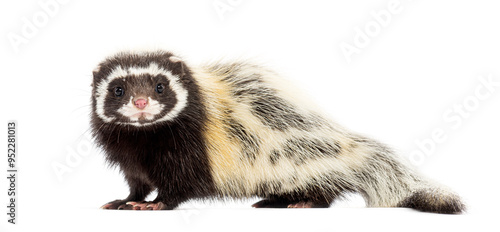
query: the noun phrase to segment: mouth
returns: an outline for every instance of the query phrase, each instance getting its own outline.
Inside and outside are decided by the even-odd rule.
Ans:
[[[135,114],[134,114],[128,118],[133,121],[141,121],[152,120],[154,117],[154,115],[150,113],[146,112],[139,112]]]

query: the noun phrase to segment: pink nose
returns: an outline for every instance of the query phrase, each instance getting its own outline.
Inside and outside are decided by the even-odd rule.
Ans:
[[[135,100],[135,106],[140,109],[144,109],[147,105],[147,100],[142,98],[138,98],[140,99]]]

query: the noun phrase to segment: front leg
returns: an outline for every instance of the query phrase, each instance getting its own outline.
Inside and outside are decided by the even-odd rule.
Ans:
[[[125,179],[126,179],[129,185],[130,193],[128,197],[122,200],[118,200],[112,201],[106,204],[101,207],[103,209],[110,209],[129,210],[133,209],[133,205],[126,203],[129,202],[142,202],[153,189],[153,188],[145,179],[135,176],[125,175]]]

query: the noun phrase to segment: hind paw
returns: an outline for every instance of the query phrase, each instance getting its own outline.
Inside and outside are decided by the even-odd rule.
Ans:
[[[312,202],[305,201],[300,201],[302,202],[299,202],[291,204],[288,205],[287,208],[312,208],[316,205]]]
[[[271,200],[272,199],[264,199],[252,205],[252,207],[257,208],[328,208],[329,204],[328,203],[309,201],[305,200],[303,201],[291,201],[283,200],[279,199],[279,200],[275,199]]]

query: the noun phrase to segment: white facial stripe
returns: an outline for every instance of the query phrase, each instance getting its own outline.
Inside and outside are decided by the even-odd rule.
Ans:
[[[120,77],[126,77],[128,74],[126,70],[124,70],[121,66],[117,66],[108,77],[104,79],[97,85],[96,104],[96,110],[99,117],[106,122],[110,122],[116,118],[114,117],[109,117],[105,115],[104,110],[104,102],[108,92],[108,87],[110,82]]]
[[[172,91],[175,93],[177,102],[170,112],[163,117],[157,120],[158,122],[171,120],[178,116],[179,113],[185,108],[187,104],[188,92],[178,81],[178,76],[173,76],[177,79],[175,80],[170,79],[170,81],[169,85]]]
[[[103,79],[97,86],[96,95],[96,112],[100,118],[106,122],[110,122],[116,118],[114,117],[109,117],[104,114],[104,102],[108,92],[109,83],[116,79],[125,77],[131,75],[135,75],[148,74],[153,76],[162,75],[166,77],[169,81],[169,85],[172,91],[175,93],[177,102],[174,107],[169,113],[154,122],[161,122],[171,120],[173,119],[186,107],[187,103],[188,92],[180,83],[179,76],[173,75],[171,72],[160,67],[156,63],[152,62],[148,67],[131,67],[126,70],[119,66],[116,67],[107,78]],[[126,105],[119,109],[119,112],[125,116],[129,115],[129,110],[123,108],[133,103],[131,101]],[[137,126],[144,126],[154,124],[152,123],[148,123],[140,124],[136,122],[130,123],[118,123],[121,124],[127,124]],[[159,112],[153,111],[156,115],[164,108],[158,101],[154,101],[149,104],[158,104]],[[146,117],[147,119],[155,117],[153,116]]]

